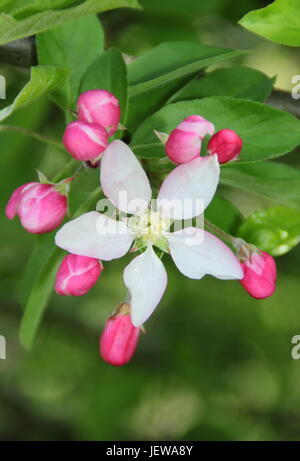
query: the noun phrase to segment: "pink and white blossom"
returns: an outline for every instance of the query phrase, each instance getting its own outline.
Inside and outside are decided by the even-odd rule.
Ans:
[[[148,178],[137,159],[128,146],[121,141],[117,140],[111,143],[103,154],[101,168],[101,184],[104,193],[120,211],[132,214],[131,218],[118,221],[95,211],[87,213],[64,225],[56,235],[56,245],[74,254],[94,257],[106,261],[122,257],[132,248],[141,248],[142,253],[135,257],[124,270],[123,278],[130,295],[132,325],[139,327],[148,319],[162,298],[167,285],[167,273],[161,260],[154,250],[154,246],[170,254],[179,270],[188,277],[200,280],[204,275],[209,274],[221,279],[240,279],[244,276],[241,265],[231,250],[216,237],[190,225],[185,229],[175,232],[169,231],[172,223],[196,217],[207,207],[214,195],[218,184],[220,169],[217,156],[199,157],[186,164],[177,166],[165,179],[159,191],[156,210],[150,209],[151,189]],[[192,206],[183,206],[188,199]],[[127,201],[122,198],[126,192]]]
[[[108,136],[106,130],[101,126],[93,123],[89,123],[82,121],[74,121],[67,125],[63,138],[63,143],[67,151],[76,159],[82,161],[97,161],[101,156],[101,155],[106,148],[108,143]]]
[[[79,96],[77,105],[78,119],[90,123],[101,125],[107,132],[108,136],[111,136],[117,131],[120,120],[120,107],[118,99],[111,93],[105,90],[88,90]]]
[[[199,157],[203,138],[207,135],[211,135],[214,133],[215,129],[213,124],[202,117],[197,115],[193,115],[184,119],[171,133],[166,143],[165,149],[170,160],[177,164],[185,163]]]
[[[235,160],[239,156],[242,149],[243,142],[240,136],[234,131],[230,129],[222,129],[213,135],[210,139],[208,143],[208,153],[211,155],[216,154],[218,157],[219,163],[223,164]]]
[[[54,184],[31,182],[18,187],[13,193],[8,202],[5,210],[7,218],[11,220],[18,215],[22,225],[28,232],[37,234],[49,232],[58,227],[62,222],[67,211],[67,199],[66,195],[59,192]]]
[[[272,256],[262,250],[251,253],[248,258],[243,260],[241,264],[244,275],[240,282],[246,291],[253,297],[257,299],[262,299],[273,295],[276,288],[276,284],[277,270],[275,261]]]
[[[124,302],[120,307],[118,312],[110,317],[106,322],[105,327],[100,339],[100,354],[106,362],[115,366],[121,366],[129,362],[135,352],[137,345],[140,332],[140,327],[135,327],[132,323],[130,315],[130,306]]]
[[[87,293],[96,283],[102,273],[103,267],[101,263],[98,259],[89,257],[69,254],[64,257],[64,258],[57,272],[55,284],[55,291],[59,294],[65,296],[81,296]]]

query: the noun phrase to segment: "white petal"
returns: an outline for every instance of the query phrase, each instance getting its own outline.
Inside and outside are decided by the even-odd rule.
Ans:
[[[116,221],[106,216],[95,211],[81,215],[81,216],[65,224],[57,233],[55,239],[56,245],[73,254],[92,257],[108,261],[122,256],[127,253],[134,239],[134,235],[123,222]]]
[[[170,250],[171,255],[178,269],[186,276],[193,279],[200,279],[207,274],[212,275],[217,278],[226,280],[243,278],[243,272],[238,260],[229,247],[228,247],[219,239],[212,234],[201,229],[191,227],[174,233],[165,234],[169,242]]]
[[[220,168],[216,155],[199,157],[187,163],[178,166],[167,176],[162,185],[158,197],[158,205],[165,217],[173,219],[189,219],[201,214],[211,201],[215,193],[219,180]]]
[[[150,316],[160,301],[166,288],[167,282],[167,273],[161,261],[150,246],[146,251],[137,257],[125,268],[123,276],[125,284],[130,292],[131,298],[131,311],[132,323],[136,326],[142,325]]]
[[[144,212],[148,205],[151,198],[151,189],[149,181],[146,174],[136,157],[128,146],[123,142],[119,140],[114,140],[108,147],[103,154],[101,162],[101,176],[100,174],[101,185],[104,193],[120,211],[127,213],[131,213],[140,215]]]

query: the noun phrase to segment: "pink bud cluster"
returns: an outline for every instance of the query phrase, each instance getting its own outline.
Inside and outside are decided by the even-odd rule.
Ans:
[[[235,160],[240,154],[242,147],[242,140],[235,131],[228,129],[223,129],[215,133],[215,128],[213,124],[199,115],[191,115],[183,120],[169,135],[165,145],[166,154],[172,162],[179,164],[186,163],[200,156],[203,138],[208,135],[211,137],[208,143],[208,155],[217,155],[220,164]]]
[[[118,311],[106,320],[105,327],[100,339],[100,354],[104,361],[115,366],[120,366],[129,362],[134,354],[136,349],[141,328],[139,327],[135,327],[132,323],[130,313],[130,304],[124,303],[116,310]]]
[[[120,106],[117,98],[112,94],[105,90],[88,90],[79,96],[77,104],[77,112],[78,120],[67,125],[63,138],[63,143],[67,151],[77,160],[89,162],[93,165],[95,165],[108,145],[108,139],[117,131],[120,120]]]
[[[18,187],[11,196],[8,202],[5,210],[7,218],[11,220],[16,216],[18,216],[23,227],[30,233],[38,234],[50,232],[59,226],[63,220],[67,210],[67,199],[66,194],[61,191],[59,185],[47,183],[30,182]],[[70,178],[64,181],[65,184],[73,180]]]

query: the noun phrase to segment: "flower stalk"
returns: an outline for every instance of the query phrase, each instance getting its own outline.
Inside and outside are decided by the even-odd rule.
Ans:
[[[223,240],[224,240],[228,242],[235,248],[239,247],[242,240],[242,239],[235,237],[228,233],[224,231],[207,219],[205,217],[204,221],[205,227],[214,234],[221,238]]]
[[[52,145],[57,148],[65,150],[65,149],[62,143],[51,138],[28,129],[21,127],[9,125],[2,125],[1,123],[0,127],[0,131],[10,131],[19,133],[33,138],[45,143]]]

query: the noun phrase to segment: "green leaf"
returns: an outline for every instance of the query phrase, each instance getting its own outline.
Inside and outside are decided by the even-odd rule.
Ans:
[[[295,46],[300,46],[300,25],[299,0],[276,0],[271,4],[264,8],[247,13],[239,22],[242,26],[251,31],[268,39],[284,45]]]
[[[214,123],[217,131],[224,128],[234,129],[243,138],[243,147],[239,163],[260,161],[286,154],[295,148],[300,142],[300,121],[290,114],[273,108],[267,105],[251,101],[226,97],[212,97],[175,103],[166,106],[147,119],[137,130],[134,134],[131,145],[135,153],[142,157],[165,157],[164,148],[155,135],[153,130],[169,133],[186,117],[192,114],[198,114]]]
[[[89,15],[103,12],[107,10],[115,9],[121,7],[139,8],[138,0],[86,0],[72,7],[59,10],[48,10],[39,12],[22,20],[17,20],[10,14],[6,14],[5,10],[0,16],[0,45],[4,44],[17,39],[33,35],[59,26],[78,18]]]
[[[195,99],[212,96],[228,96],[237,98],[248,99],[259,101],[264,101],[269,95],[272,89],[275,79],[271,79],[261,72],[257,70],[247,67],[237,66],[230,68],[225,68],[217,69],[200,78],[194,79],[190,82],[171,98],[170,102],[174,102]]]
[[[257,211],[247,218],[245,222],[241,226],[239,230],[238,235],[242,238],[274,256],[279,256],[285,254],[297,245],[300,241],[300,211],[282,207],[273,207],[268,209]]]
[[[20,332],[20,339],[21,343],[26,349],[30,349],[33,344],[34,338],[51,295],[53,289],[56,273],[64,255],[64,252],[58,248],[56,248],[51,255],[43,267],[34,283],[27,302],[25,311],[21,321]]]
[[[221,178],[221,183],[227,185],[247,191],[272,200],[279,204],[296,208],[300,208],[300,172],[297,170],[287,165],[273,162],[263,162],[244,165],[230,164],[222,169]]]
[[[15,99],[13,103],[0,111],[0,121],[1,121],[8,117],[16,110],[34,101],[43,95],[54,89],[59,85],[63,83],[67,75],[66,69],[57,68],[50,66],[37,66],[31,68],[31,76],[30,80],[21,91]]]
[[[68,69],[69,75],[66,84],[59,89],[59,93],[61,97],[61,104],[68,108],[72,107],[75,103],[78,93],[81,78],[86,70],[96,58],[100,56],[103,50],[104,40],[103,31],[100,22],[96,16],[87,16],[89,17],[80,18],[62,26],[46,32],[39,34],[37,38],[37,47],[39,64],[50,64],[59,67],[64,67]]]
[[[45,263],[50,257],[53,251],[54,241],[54,233],[48,233],[35,236],[35,242],[33,250],[26,264],[25,270],[21,281],[20,296],[21,305],[25,306],[28,300],[36,275],[42,268]]]
[[[174,42],[163,43],[151,49],[128,65],[128,79],[130,87],[129,91],[130,101],[130,111],[128,120],[126,124],[132,131],[135,126],[160,107],[176,92],[187,83],[201,70],[225,60],[235,58],[245,53],[242,51],[236,51],[229,49],[213,47],[190,42]]]
[[[214,224],[229,233],[234,233],[236,228],[241,224],[242,220],[242,216],[238,209],[229,201],[222,197],[218,195],[216,195],[205,211],[205,217]]]
[[[244,54],[244,52],[223,48],[217,48],[205,45],[201,45],[191,42],[166,42],[155,47],[133,61],[128,66],[128,78],[130,86],[130,93],[132,96],[146,92],[178,78],[187,76],[216,63],[223,61],[225,54],[225,59],[230,59]]]
[[[76,2],[76,0],[16,0],[7,0],[3,8],[4,11],[14,16],[23,18],[36,13],[47,10],[66,7],[71,5],[71,4]],[[1,8],[2,6],[0,1]]]
[[[127,71],[126,66],[120,51],[114,48],[111,48],[104,52],[88,67],[81,80],[80,88],[80,92],[101,88],[110,91],[118,98],[121,108],[121,121],[123,121],[126,113],[127,101]]]

